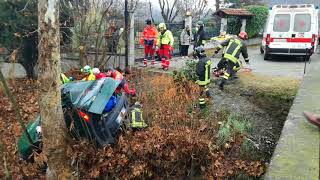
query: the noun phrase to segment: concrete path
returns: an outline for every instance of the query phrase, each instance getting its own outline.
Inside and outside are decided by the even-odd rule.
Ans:
[[[299,58],[287,57],[289,56],[283,57],[275,57],[271,60],[265,61],[259,51],[259,47],[249,47],[248,51],[250,59],[250,65],[243,64],[246,67],[252,69],[252,72],[264,75],[278,76],[291,77],[295,78],[302,79],[304,75],[304,63],[303,59]],[[186,59],[179,57],[174,57],[171,62],[169,71],[180,69],[185,65]],[[311,58],[311,63],[315,62],[320,61],[320,54],[314,54]],[[211,58],[213,63],[212,68],[216,66],[220,59],[221,58]],[[154,68],[158,71],[161,67],[161,62],[158,61]],[[307,67],[306,69],[308,72],[312,64],[307,63]],[[136,66],[142,66],[142,62],[136,62]],[[244,63],[242,56],[241,59]]]
[[[309,67],[309,70],[305,76],[286,121],[279,141],[264,179],[289,179],[287,180],[300,179],[316,180],[320,179],[320,135],[319,128],[307,122],[301,113],[305,110],[320,114],[320,61],[313,61]]]

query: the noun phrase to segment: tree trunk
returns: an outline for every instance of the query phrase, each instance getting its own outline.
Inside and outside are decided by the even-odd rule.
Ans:
[[[59,15],[59,0],[40,0],[38,3],[39,38],[39,69],[40,91],[40,100],[39,100],[41,120],[43,132],[43,152],[46,156],[48,160],[47,179],[71,179],[70,167],[66,155],[66,135],[65,126],[61,103],[60,80],[59,76],[61,71],[60,58],[60,48]]]

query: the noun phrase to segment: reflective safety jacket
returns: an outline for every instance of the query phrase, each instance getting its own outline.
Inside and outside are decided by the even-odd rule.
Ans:
[[[89,75],[88,75],[84,78],[81,80],[87,81],[96,80],[96,78],[92,71],[93,70],[90,70]]]
[[[63,85],[64,84],[71,82],[70,81],[70,79],[63,73],[60,74],[60,79]]]
[[[130,127],[135,128],[144,128],[148,126],[144,121],[141,109],[141,107],[135,105],[131,111],[130,126]]]
[[[239,58],[240,54],[241,53],[245,60],[249,60],[248,56],[247,47],[246,43],[241,39],[237,38],[232,38],[224,41],[218,46],[218,49],[220,49],[226,46],[226,48],[224,52],[224,58],[231,61],[235,63],[237,63]]]
[[[140,39],[140,44],[143,45],[156,45],[157,43],[156,41],[158,36],[158,32],[156,28],[156,27],[149,25],[147,25],[144,29],[143,34],[142,32],[142,37]]]
[[[157,42],[157,46],[161,47],[161,45],[169,45],[173,47],[174,42],[174,38],[171,31],[167,30],[163,33],[159,33],[158,36]]]
[[[122,73],[118,72],[120,71],[114,70],[113,70],[111,74],[111,77],[116,80],[119,80],[121,82],[123,80],[123,76]]]
[[[199,78],[196,82],[198,85],[203,86],[208,85],[210,82],[210,73],[211,65],[212,63],[210,59],[206,57],[201,57],[197,65],[197,69],[196,71],[197,75]]]

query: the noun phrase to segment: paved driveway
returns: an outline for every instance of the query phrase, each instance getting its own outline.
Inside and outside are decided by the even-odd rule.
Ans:
[[[251,68],[254,74],[255,73],[277,76],[285,76],[289,77],[302,78],[304,73],[304,66],[305,64],[303,58],[296,58],[288,56],[285,56],[273,57],[272,60],[267,60],[267,61],[263,59],[263,55],[260,54],[259,47],[250,47],[248,51],[250,60],[250,65],[245,65],[245,67]],[[306,70],[310,69],[310,66],[312,66],[312,62],[315,61],[320,61],[320,54],[317,53],[310,57],[311,63],[307,63],[307,67]],[[213,62],[215,66],[216,65],[219,59],[215,58],[213,58]],[[244,62],[243,57],[239,58]]]

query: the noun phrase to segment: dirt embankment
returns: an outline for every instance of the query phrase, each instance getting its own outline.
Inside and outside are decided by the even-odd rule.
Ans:
[[[275,148],[285,121],[299,86],[301,80],[279,77],[256,75],[246,72],[241,72],[238,79],[226,86],[224,91],[218,90],[215,85],[212,85],[213,97],[213,105],[212,107],[214,111],[224,111],[226,110],[231,113],[237,114],[248,120],[252,125],[252,133],[248,138],[251,145],[249,149],[253,152],[250,158],[261,160],[268,163]]]

